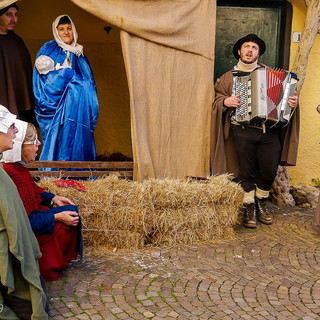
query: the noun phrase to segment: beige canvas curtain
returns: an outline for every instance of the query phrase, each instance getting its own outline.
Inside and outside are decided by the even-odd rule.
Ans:
[[[201,176],[209,174],[210,167],[210,115],[213,96],[213,66],[216,0],[70,0],[85,10],[121,29],[121,40],[126,68],[130,95],[132,143],[135,168],[135,179],[139,180],[152,177],[161,178],[181,178],[188,175]]]

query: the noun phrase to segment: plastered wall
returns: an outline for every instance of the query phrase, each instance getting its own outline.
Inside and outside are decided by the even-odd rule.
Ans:
[[[297,166],[288,168],[292,185],[312,185],[311,179],[316,178],[320,178],[320,116],[315,109],[320,102],[320,79],[319,75],[320,67],[320,36],[318,35],[309,56],[306,78],[299,98],[301,115],[300,132],[300,140]],[[293,8],[293,16],[292,31],[302,31],[306,14],[306,8],[303,0],[292,0]],[[292,66],[299,44],[291,42],[291,57],[290,62]]]

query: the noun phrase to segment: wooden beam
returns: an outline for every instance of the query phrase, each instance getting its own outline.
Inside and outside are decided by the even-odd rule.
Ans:
[[[100,177],[112,175],[115,175],[119,177],[127,178],[132,179],[133,175],[133,171],[30,171],[30,174],[34,177],[44,178],[45,177],[66,178],[85,178]]]
[[[131,168],[133,171],[133,162],[130,161],[126,162],[119,162],[99,161],[34,161],[27,164],[27,168],[29,169],[34,168],[71,168],[94,169],[109,169],[107,170],[114,169],[126,169],[130,170]]]
[[[133,161],[123,162],[117,161],[113,162],[109,161],[34,161],[27,164],[27,167],[32,176],[41,178],[46,177],[69,178],[84,178],[101,177],[111,175],[115,175],[119,177],[133,179]],[[47,169],[50,168],[54,170],[38,170],[41,169]]]

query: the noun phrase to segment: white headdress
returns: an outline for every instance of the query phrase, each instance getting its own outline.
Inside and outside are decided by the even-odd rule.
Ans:
[[[21,154],[22,150],[22,146],[25,138],[28,123],[27,122],[16,119],[15,121],[15,125],[19,131],[16,134],[15,140],[14,138],[13,140],[14,144],[12,149],[7,150],[3,152],[3,156],[1,160],[2,162],[6,162],[9,163],[22,161]]]
[[[0,105],[0,132],[7,133],[9,128],[15,121],[17,116],[11,113],[7,108],[2,105]]]
[[[56,18],[52,25],[52,29],[54,38],[58,45],[59,46],[66,51],[70,51],[78,56],[83,55],[83,46],[79,44],[77,44],[78,36],[75,26],[72,20],[68,15],[64,14],[65,15],[61,15]],[[69,45],[64,42],[60,37],[58,33],[57,27],[61,18],[65,16],[67,16],[70,20],[73,32],[73,36],[74,38],[73,43]]]

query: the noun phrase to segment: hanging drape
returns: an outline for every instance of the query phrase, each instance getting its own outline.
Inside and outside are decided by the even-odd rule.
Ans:
[[[121,40],[127,75],[130,95],[132,143],[135,168],[135,179],[139,180],[152,177],[161,178],[181,178],[188,175],[201,176],[209,174],[210,166],[210,115],[213,98],[213,67],[216,1],[212,0],[70,0],[85,10],[121,29]]]

